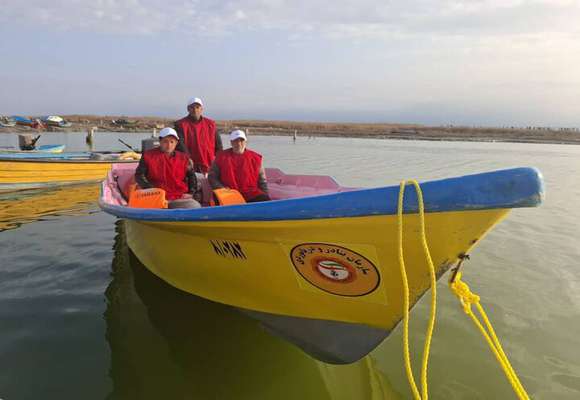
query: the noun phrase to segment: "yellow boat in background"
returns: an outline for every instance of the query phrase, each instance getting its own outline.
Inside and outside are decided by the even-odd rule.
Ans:
[[[123,166],[115,166],[104,183],[99,204],[103,210],[126,220],[127,243],[139,260],[156,275],[180,290],[239,308],[260,321],[273,332],[285,338],[320,360],[331,363],[351,363],[366,355],[385,339],[401,320],[403,313],[403,286],[398,257],[397,212],[399,186],[364,189],[343,188],[330,177],[285,174],[278,170],[267,169],[268,183],[273,201],[249,204],[191,209],[140,209],[128,207],[119,192],[119,184],[134,172]],[[534,168],[511,169],[421,183],[425,204],[426,234],[436,272],[439,277],[474,247],[512,208],[537,206],[542,202],[544,190],[541,174]],[[410,191],[405,197],[404,252],[412,307],[430,286],[429,274],[419,232],[418,201],[416,194]]]
[[[121,154],[117,153],[106,154],[98,153],[81,153],[41,154],[0,154],[0,192],[49,187],[51,186],[75,184],[86,182],[97,182],[102,181],[110,170],[112,163],[132,163],[136,166],[138,154],[130,152]],[[125,161],[122,157],[129,157]]]
[[[58,187],[45,190],[33,190],[21,192],[16,192],[0,195],[0,231],[18,228],[21,225],[39,220],[48,216],[61,215],[80,215],[86,213],[91,209],[97,206],[96,201],[101,186],[95,182],[90,184],[82,184],[63,187]]]

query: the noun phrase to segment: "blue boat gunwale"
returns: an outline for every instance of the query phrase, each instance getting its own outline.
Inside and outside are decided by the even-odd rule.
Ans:
[[[193,209],[144,209],[108,204],[103,199],[103,186],[99,200],[99,206],[106,212],[121,218],[143,221],[166,222],[247,221],[265,221],[298,220],[386,215],[396,215],[399,190],[399,185],[374,188],[366,188],[328,194],[239,205]],[[531,167],[521,167],[437,180],[420,183],[423,194],[426,213],[529,207],[539,206],[544,198],[544,187],[542,174],[538,169]],[[404,213],[418,213],[417,195],[414,188],[408,186],[405,192],[404,205]]]
[[[69,164],[73,163],[104,164],[131,163],[138,163],[138,160],[126,160],[114,159],[108,160],[90,159],[90,152],[85,155],[82,153],[62,153],[37,153],[25,154],[21,153],[13,154],[5,153],[7,154],[0,154],[0,162],[32,163],[65,163]]]

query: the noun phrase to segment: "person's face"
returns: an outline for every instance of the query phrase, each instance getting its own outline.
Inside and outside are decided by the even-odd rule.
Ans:
[[[178,140],[173,136],[167,136],[161,139],[160,140],[160,149],[163,153],[170,154],[175,151],[176,146],[178,142]]]
[[[245,150],[246,146],[246,142],[243,138],[239,138],[232,141],[230,142],[232,147],[233,152],[237,154],[242,154]]]
[[[202,115],[203,108],[200,104],[196,103],[193,104],[188,106],[188,111],[190,116],[196,120],[200,119]]]

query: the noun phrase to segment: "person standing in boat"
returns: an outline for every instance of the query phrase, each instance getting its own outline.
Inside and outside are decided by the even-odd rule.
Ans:
[[[240,192],[247,202],[257,202],[270,200],[265,173],[262,163],[262,156],[256,152],[246,148],[247,144],[246,134],[241,130],[235,130],[230,133],[229,140],[230,138],[231,148],[219,153],[211,166],[208,178],[210,185],[213,189],[226,188],[235,189]]]
[[[203,101],[199,98],[193,98],[188,101],[187,110],[189,111],[187,116],[175,122],[175,127],[180,139],[178,146],[178,150],[184,152],[190,156],[194,163],[194,170],[207,176],[209,169],[218,151],[223,150],[223,146],[219,135],[216,131],[216,126],[214,121],[202,115],[203,111]]]
[[[200,208],[200,203],[194,198],[200,198],[197,188],[197,180],[191,159],[183,152],[175,150],[180,138],[173,128],[164,128],[159,132],[160,146],[144,152],[135,173],[135,180],[140,189],[159,188],[165,190],[169,208]]]

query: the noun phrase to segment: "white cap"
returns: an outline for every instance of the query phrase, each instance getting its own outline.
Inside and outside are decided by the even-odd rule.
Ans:
[[[230,141],[233,141],[239,138],[241,138],[245,140],[247,140],[245,132],[241,130],[235,130],[231,132],[229,136]]]
[[[202,106],[203,108],[203,103],[201,99],[197,97],[193,97],[195,98],[190,98],[188,101],[187,106],[189,106],[196,103]]]
[[[161,130],[159,134],[159,138],[161,139],[168,136],[173,136],[179,140],[179,137],[177,133],[173,128],[167,127]]]

